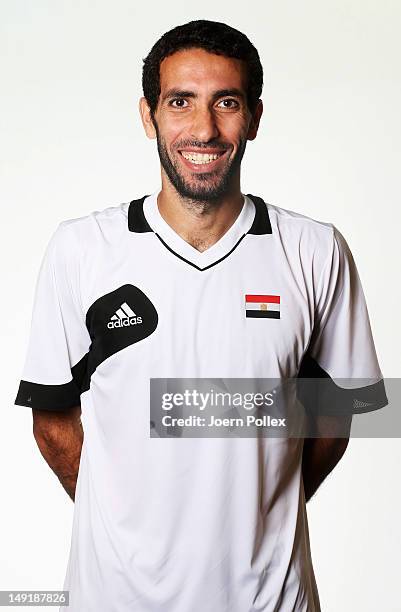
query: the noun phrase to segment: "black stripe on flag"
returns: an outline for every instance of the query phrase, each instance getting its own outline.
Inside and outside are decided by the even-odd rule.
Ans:
[[[267,318],[280,319],[280,311],[268,310],[246,310],[246,317],[253,318]]]

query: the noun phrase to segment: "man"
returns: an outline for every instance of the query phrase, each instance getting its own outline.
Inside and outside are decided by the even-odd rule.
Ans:
[[[199,20],[176,27],[158,40],[144,61],[140,113],[147,137],[156,139],[161,165],[162,190],[125,204],[60,223],[46,250],[37,285],[28,353],[16,403],[33,408],[35,438],[42,453],[75,503],[71,551],[64,588],[70,590],[69,612],[182,612],[319,611],[320,607],[311,559],[305,503],[344,454],[348,435],[319,438],[321,422],[350,426],[351,413],[378,408],[387,404],[363,294],[353,259],[341,234],[333,227],[265,203],[261,197],[241,193],[240,169],[247,142],[256,138],[263,109],[261,98],[263,75],[258,53],[245,35],[222,23]],[[321,418],[319,411],[320,394],[305,401],[314,437],[203,436],[186,439],[150,435],[150,380],[158,378],[290,379],[301,375],[324,379],[336,389],[335,401]],[[341,378],[374,380],[372,385],[357,388],[362,401],[332,382]]]

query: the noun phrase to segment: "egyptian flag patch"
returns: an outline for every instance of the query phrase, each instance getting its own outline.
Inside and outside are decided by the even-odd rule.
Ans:
[[[253,318],[267,318],[280,319],[280,296],[276,295],[258,295],[246,294],[245,299],[246,317]]]

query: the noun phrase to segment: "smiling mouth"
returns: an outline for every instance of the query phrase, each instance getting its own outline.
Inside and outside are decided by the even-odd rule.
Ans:
[[[192,164],[197,165],[207,165],[211,164],[222,157],[227,151],[223,151],[216,153],[211,154],[209,153],[200,153],[188,151],[178,151],[184,159]]]

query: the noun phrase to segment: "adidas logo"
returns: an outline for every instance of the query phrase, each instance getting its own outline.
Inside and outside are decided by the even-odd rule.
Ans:
[[[123,327],[140,324],[142,323],[142,317],[136,315],[126,302],[123,302],[120,307],[111,318],[107,325],[108,329]]]

